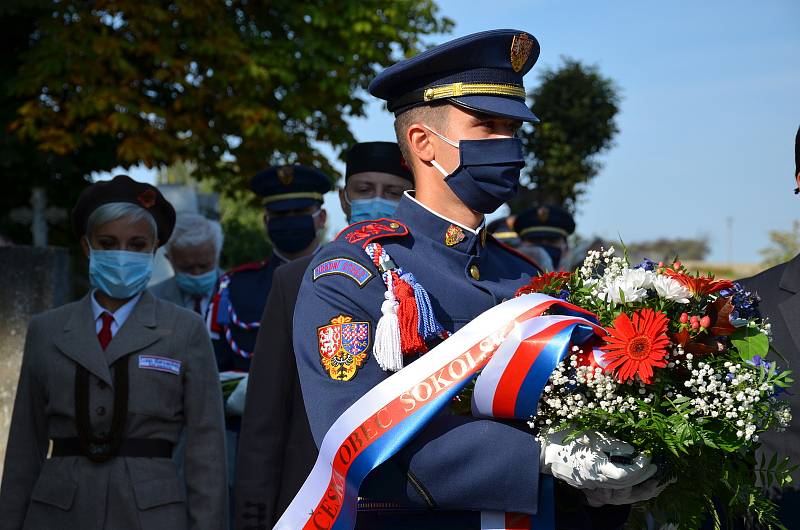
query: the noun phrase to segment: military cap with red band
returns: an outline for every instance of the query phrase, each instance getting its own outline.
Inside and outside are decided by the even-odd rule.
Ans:
[[[149,184],[136,181],[126,175],[117,175],[112,180],[97,182],[89,186],[82,191],[72,211],[71,217],[73,231],[78,238],[85,236],[88,220],[91,214],[101,206],[112,203],[129,203],[142,207],[154,218],[157,228],[157,234],[159,247],[168,241],[172,233],[176,219],[175,210],[156,187]]]

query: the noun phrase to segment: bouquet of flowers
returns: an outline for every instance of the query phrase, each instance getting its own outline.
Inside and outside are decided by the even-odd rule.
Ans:
[[[781,392],[791,383],[790,372],[779,369],[770,346],[770,325],[756,317],[757,297],[734,282],[691,273],[678,261],[667,265],[647,260],[633,267],[613,250],[591,251],[580,269],[573,273],[550,273],[535,278],[517,294],[537,292],[555,296],[594,313],[608,334],[587,344],[572,346],[571,353],[552,373],[530,426],[543,437],[563,430],[575,437],[586,431],[600,431],[623,440],[658,463],[662,480],[671,483],[661,495],[634,510],[634,515],[648,513],[659,522],[675,524],[678,528],[699,528],[708,518],[718,528],[722,519],[748,515],[759,525],[781,527],[774,505],[765,494],[765,488],[789,483],[792,468],[788,460],[755,458],[759,436],[768,430],[785,428],[791,419],[788,403],[780,399]]]

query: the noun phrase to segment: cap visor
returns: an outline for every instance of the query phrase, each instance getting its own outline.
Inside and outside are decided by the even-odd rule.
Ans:
[[[448,100],[467,109],[487,114],[530,122],[539,122],[540,120],[535,116],[527,105],[519,100],[496,96],[474,95],[455,98]]]

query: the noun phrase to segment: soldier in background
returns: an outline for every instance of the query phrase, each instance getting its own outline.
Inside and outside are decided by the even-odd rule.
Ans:
[[[299,385],[292,339],[293,317],[297,295],[303,275],[314,256],[310,254],[278,268],[262,319],[252,362],[239,442],[234,496],[235,528],[241,530],[263,526],[268,529],[275,523],[299,489],[312,467],[318,452],[311,433]],[[354,145],[346,155],[345,184],[339,194],[341,205],[349,222],[392,216],[404,191],[413,187],[413,178],[395,142],[366,142]],[[345,274],[352,271],[344,269],[328,269],[327,274]]]
[[[175,272],[174,276],[154,285],[150,289],[155,296],[191,310],[201,315],[205,315],[219,275],[219,260],[223,243],[223,234],[219,223],[207,219],[202,215],[194,213],[181,213],[177,215],[176,225],[172,236],[165,246],[165,256]]]
[[[278,267],[291,261],[312,254],[319,246],[323,236],[327,215],[322,207],[324,194],[332,189],[331,178],[315,168],[297,165],[270,168],[255,175],[251,181],[251,190],[263,199],[265,224],[267,236],[273,247],[272,256],[261,261],[241,265],[226,272],[220,278],[206,316],[207,323],[213,344],[221,377],[239,386],[226,401],[226,431],[229,489],[233,488],[236,453],[246,386],[246,375],[249,370],[256,339],[267,298],[272,287],[273,274]]]
[[[531,207],[518,215],[515,221],[514,226],[522,241],[518,250],[525,252],[526,247],[534,246],[545,251],[549,257],[552,265],[548,270],[553,271],[562,271],[570,269],[570,248],[567,238],[575,232],[575,221],[571,214],[562,207],[555,205],[541,205]]]

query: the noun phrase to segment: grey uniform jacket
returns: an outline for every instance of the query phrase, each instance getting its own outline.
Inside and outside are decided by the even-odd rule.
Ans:
[[[0,497],[0,530],[161,530],[219,530],[227,527],[227,513],[222,400],[212,347],[200,317],[145,292],[104,352],[98,343],[90,296],[35,317],[29,326],[9,438]],[[175,444],[184,428],[187,436],[184,486],[171,459],[116,457],[98,464],[82,456],[47,458],[49,439],[77,437],[75,411],[75,388],[76,366],[81,365],[89,372],[89,417],[93,433],[101,435],[109,430],[114,409],[112,363],[128,359],[129,381],[128,410],[123,439],[163,439]],[[149,369],[141,356],[169,357],[174,372]]]
[[[149,288],[150,292],[155,296],[160,299],[168,301],[180,306],[183,307],[184,301],[183,295],[177,283],[175,276],[169,278],[154,285]]]

